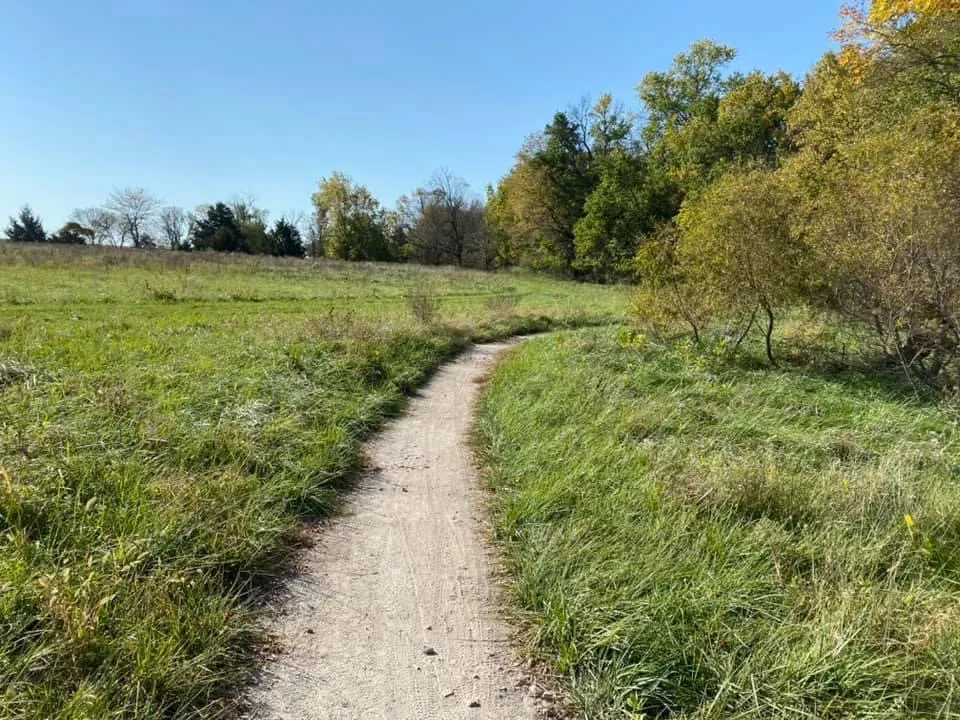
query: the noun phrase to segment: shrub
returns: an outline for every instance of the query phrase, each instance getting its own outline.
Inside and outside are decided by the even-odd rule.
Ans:
[[[419,322],[425,325],[431,325],[436,323],[440,315],[440,301],[437,295],[428,287],[420,285],[406,295],[406,299],[409,310],[415,319]]]

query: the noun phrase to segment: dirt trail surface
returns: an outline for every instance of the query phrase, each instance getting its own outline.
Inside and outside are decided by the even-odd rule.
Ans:
[[[482,498],[467,439],[479,383],[507,345],[479,345],[439,371],[399,418],[367,450],[371,467],[348,498],[343,516],[333,519],[303,560],[302,572],[290,582],[289,594],[273,629],[283,650],[269,665],[252,698],[255,718],[266,720],[431,720],[435,719],[518,720],[538,717],[538,706],[525,687],[510,651],[510,633],[498,614],[491,553],[484,540]]]

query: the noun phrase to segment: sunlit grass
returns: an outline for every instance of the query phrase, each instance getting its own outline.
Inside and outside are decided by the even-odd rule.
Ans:
[[[749,357],[737,363],[697,351],[686,343],[658,343],[626,331],[586,330],[533,341],[518,350],[497,372],[482,407],[478,434],[496,497],[496,525],[507,554],[514,605],[528,629],[532,649],[560,673],[580,718],[822,718],[957,717],[960,644],[960,457],[953,406],[919,396],[896,375],[821,370],[795,364],[772,370]]]
[[[0,574],[0,717],[51,718],[234,717],[231,695],[255,662],[257,588],[280,567],[301,519],[333,511],[338,491],[360,461],[361,443],[439,363],[473,340],[559,326],[608,321],[623,312],[621,292],[531,278],[444,270],[64,248],[16,248],[0,245]],[[416,287],[436,298],[440,316],[429,323],[417,322],[406,299]]]

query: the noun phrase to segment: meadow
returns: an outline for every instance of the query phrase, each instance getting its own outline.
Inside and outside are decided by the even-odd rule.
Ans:
[[[440,364],[471,342],[520,333],[619,321],[625,310],[625,291],[524,276],[393,265],[355,264],[128,250],[0,245],[0,717],[49,719],[234,717],[238,691],[264,649],[257,605],[296,545],[301,521],[334,513],[338,496],[362,462],[362,444]]]
[[[576,717],[606,720],[629,718],[960,718],[960,486],[956,404],[913,388],[895,368],[890,373],[861,359],[836,362],[841,346],[821,355],[794,353],[776,369],[765,364],[760,333],[739,356],[699,349],[687,340],[656,340],[626,327],[581,330],[532,340],[516,350],[495,373],[480,410],[476,437],[492,489],[496,531],[506,557],[511,605],[532,653],[558,676]]]

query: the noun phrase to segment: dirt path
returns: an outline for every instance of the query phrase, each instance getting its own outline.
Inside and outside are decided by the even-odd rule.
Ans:
[[[348,500],[344,515],[333,520],[304,559],[303,572],[291,582],[290,595],[274,628],[284,650],[267,669],[263,683],[254,693],[255,718],[274,720],[431,720],[435,719],[518,720],[538,717],[535,702],[529,697],[509,651],[509,631],[497,616],[495,589],[491,579],[493,561],[483,539],[483,512],[476,474],[466,439],[480,382],[506,344],[478,346],[440,370],[411,404],[406,415],[390,425],[368,451],[371,467]]]

